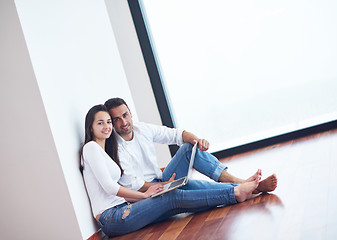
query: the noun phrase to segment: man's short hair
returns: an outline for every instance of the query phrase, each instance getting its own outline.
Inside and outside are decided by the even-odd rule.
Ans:
[[[105,106],[108,110],[109,112],[110,109],[118,107],[124,104],[129,110],[130,110],[126,102],[121,98],[115,97],[117,98],[112,98],[108,100],[104,103]]]

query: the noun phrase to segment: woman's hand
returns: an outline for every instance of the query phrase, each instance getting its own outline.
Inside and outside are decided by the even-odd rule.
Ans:
[[[120,186],[120,188],[117,194],[118,197],[122,197],[123,198],[127,201],[132,202],[137,202],[150,197],[154,194],[164,190],[163,186],[159,183],[156,184],[152,185],[144,192],[141,192],[123,187],[124,186]]]
[[[145,199],[146,198],[151,197],[153,195],[164,190],[164,186],[163,188],[162,184],[155,184],[157,185],[153,185],[148,188],[146,192],[144,192]]]
[[[175,178],[176,174],[174,173],[173,173],[170,179],[166,182],[160,182],[156,183],[152,182],[145,182],[143,186],[137,191],[139,191],[143,193],[145,193],[149,188],[151,186],[159,184],[164,185],[171,182],[175,180]]]

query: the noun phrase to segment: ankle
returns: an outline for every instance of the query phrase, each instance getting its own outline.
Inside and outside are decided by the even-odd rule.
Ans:
[[[244,180],[238,178],[231,175],[225,170],[223,170],[218,180],[218,182],[224,182],[238,184],[244,183]]]

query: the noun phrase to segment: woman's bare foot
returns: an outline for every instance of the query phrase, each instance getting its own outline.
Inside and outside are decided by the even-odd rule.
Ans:
[[[243,183],[235,187],[234,188],[234,192],[237,202],[242,202],[252,197],[252,194],[253,192],[257,187],[259,183],[260,179],[260,177],[257,177],[254,181]]]
[[[259,182],[258,186],[254,192],[252,193],[256,194],[262,192],[270,192],[275,190],[277,186],[277,179],[276,174],[273,174],[268,177],[260,182]]]

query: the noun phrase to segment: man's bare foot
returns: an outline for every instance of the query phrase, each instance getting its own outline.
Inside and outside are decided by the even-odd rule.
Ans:
[[[236,177],[230,174],[225,170],[223,170],[218,180],[218,182],[229,183],[239,184],[244,182],[244,180]]]
[[[254,192],[252,193],[256,194],[262,192],[270,192],[275,190],[277,186],[277,179],[276,174],[273,174],[268,177],[260,182],[259,182],[258,186]]]
[[[258,169],[256,173],[252,176],[244,181],[245,182],[249,182],[257,180],[255,179],[262,176],[262,172],[261,169]]]
[[[252,197],[252,194],[253,192],[257,187],[259,183],[260,179],[260,177],[257,177],[254,181],[243,183],[235,187],[234,188],[234,192],[237,202],[242,202]]]
[[[255,178],[261,177],[261,169],[258,169],[256,173],[252,176],[249,178],[245,180],[240,178],[238,178],[230,174],[225,170],[224,169],[220,176],[218,180],[220,182],[227,182],[236,184],[240,184],[248,182],[254,181],[257,179]]]

